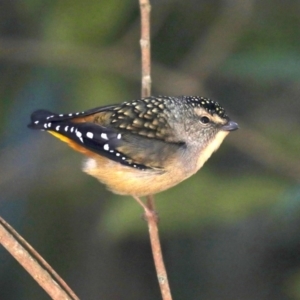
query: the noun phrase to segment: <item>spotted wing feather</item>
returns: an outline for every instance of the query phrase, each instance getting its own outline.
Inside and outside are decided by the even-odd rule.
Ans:
[[[51,111],[41,109],[36,111],[31,114],[31,123],[27,126],[30,128],[35,129],[39,129],[41,123],[45,123],[47,120],[52,122],[55,121],[61,121],[72,120],[75,118],[80,118],[88,116],[99,113],[100,112],[107,111],[117,106],[115,105],[110,105],[106,106],[103,106],[80,112],[65,114],[57,114],[50,112]]]
[[[95,123],[76,123],[71,121],[74,119],[74,114],[62,115],[54,114],[45,110],[38,110],[31,115],[31,122],[27,127],[34,129],[44,130],[52,132],[57,136],[61,135],[65,141],[68,139],[89,150],[93,151],[93,152],[125,165],[140,169],[146,169],[149,167],[136,163],[132,163],[131,159],[121,152],[116,149],[123,145],[122,134],[116,131],[112,128],[108,128]],[[95,114],[95,110],[83,113],[80,116],[91,114]]]

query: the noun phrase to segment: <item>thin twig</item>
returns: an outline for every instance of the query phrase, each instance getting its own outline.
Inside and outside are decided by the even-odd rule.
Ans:
[[[140,0],[141,22],[141,37],[140,41],[142,56],[142,89],[141,91],[142,97],[147,97],[151,95],[151,55],[150,32],[150,16],[151,6],[149,0]]]
[[[27,271],[34,279],[48,294],[52,299],[57,300],[79,300],[79,299],[63,280],[39,254],[5,221],[0,217],[0,242],[10,253]]]
[[[163,300],[172,300],[171,292],[170,290],[167,273],[164,262],[159,235],[158,228],[158,220],[156,212],[148,207],[148,203],[146,206],[139,197],[133,197],[144,209],[145,213],[145,217],[147,221],[148,225],[150,240],[155,267],[158,280],[162,297]],[[149,196],[150,198],[153,196]]]
[[[172,300],[172,297],[169,285],[167,273],[164,263],[162,252],[159,235],[157,223],[157,216],[153,210],[151,210],[151,214],[148,215],[147,218],[149,233],[152,250],[157,276],[163,300]]]
[[[172,300],[166,269],[164,264],[160,241],[158,229],[158,219],[155,210],[154,196],[149,194],[145,205],[138,197],[134,197],[139,204],[144,208],[146,218],[148,225],[150,240],[152,251],[157,276],[163,300]],[[141,22],[141,40],[140,40],[142,60],[142,84],[141,93],[142,97],[147,97],[151,95],[151,54],[150,31],[150,16],[151,6],[149,0],[140,0]]]

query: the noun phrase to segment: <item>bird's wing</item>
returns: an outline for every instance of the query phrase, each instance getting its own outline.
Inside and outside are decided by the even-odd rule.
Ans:
[[[82,152],[88,155],[95,153],[125,165],[139,169],[161,168],[165,160],[185,144],[181,141],[177,141],[171,128],[166,120],[164,109],[161,102],[157,102],[151,101],[156,99],[149,98],[148,102],[139,100],[131,102],[125,102],[119,105],[111,105],[97,108],[82,112],[66,114],[55,114],[45,110],[39,110],[33,113],[29,127],[35,129],[45,130],[67,143],[78,151]]]

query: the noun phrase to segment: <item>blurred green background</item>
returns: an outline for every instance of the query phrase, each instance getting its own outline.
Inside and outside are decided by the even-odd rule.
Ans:
[[[231,134],[199,173],[172,189],[156,196],[164,254],[174,299],[233,300],[300,299],[300,163],[299,159],[300,137],[300,83],[300,1],[242,0],[207,1],[203,0],[152,0],[152,21],[153,95],[199,95],[218,100],[226,109],[231,118],[240,124],[240,130]],[[43,108],[62,113],[74,112],[98,106],[140,98],[140,25],[138,1],[96,0],[77,1],[3,0],[0,4],[0,114],[1,118],[0,185],[0,214],[28,240],[67,282],[81,299],[138,299],[151,300],[160,298],[149,245],[146,223],[141,219],[142,210],[132,198],[113,195],[94,179],[80,171],[82,156],[48,134],[27,129],[30,113],[36,109]],[[50,299],[44,292],[2,247],[0,253],[0,299]]]

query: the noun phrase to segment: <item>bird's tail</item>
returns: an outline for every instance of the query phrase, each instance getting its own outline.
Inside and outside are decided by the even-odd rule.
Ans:
[[[40,130],[44,130],[47,129],[48,126],[47,126],[49,122],[50,122],[50,119],[55,117],[57,115],[47,110],[37,110],[31,114],[31,123],[28,124],[28,128]],[[49,121],[48,123],[48,119]]]

